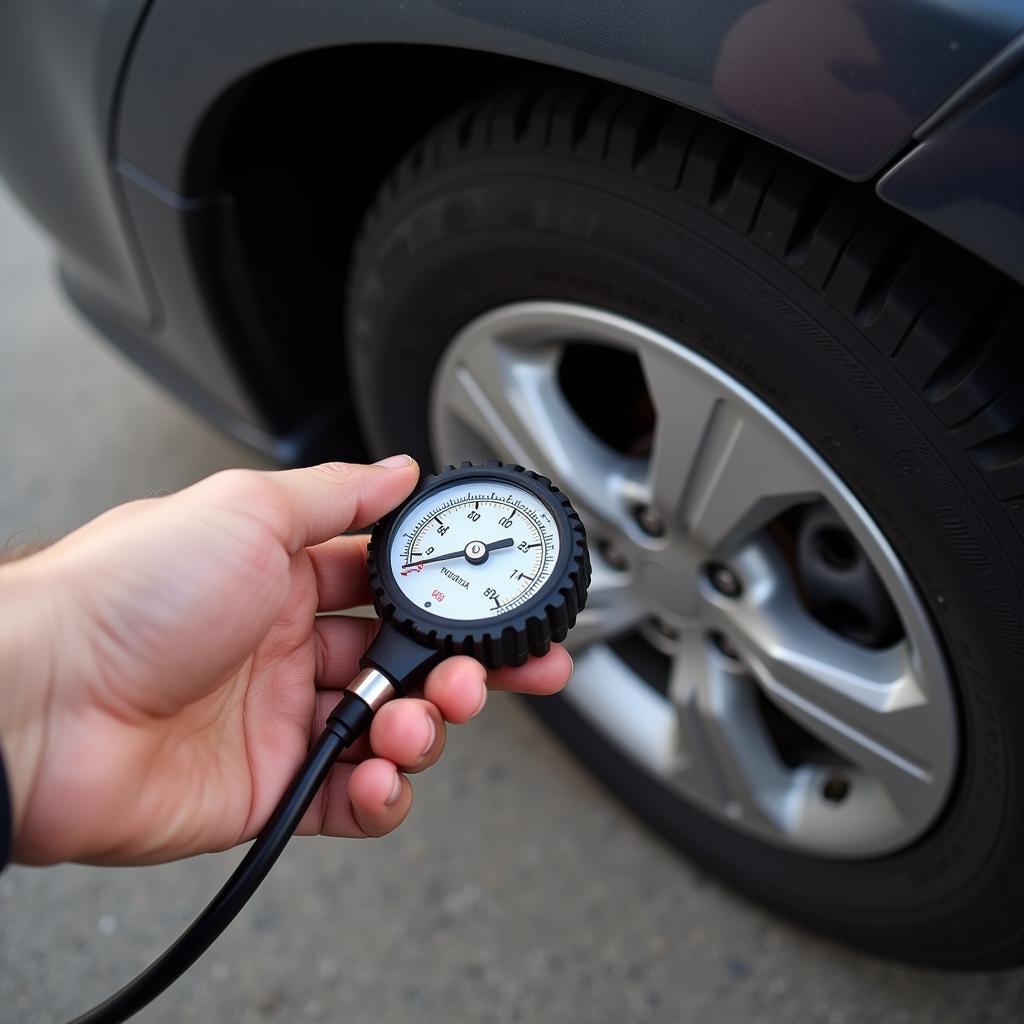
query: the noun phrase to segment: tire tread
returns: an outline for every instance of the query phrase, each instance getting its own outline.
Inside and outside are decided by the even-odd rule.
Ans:
[[[1024,365],[1021,287],[906,216],[881,203],[869,184],[850,183],[728,126],[623,87],[550,74],[467,104],[431,135],[437,145],[417,145],[401,163],[367,216],[369,234],[378,217],[421,177],[448,163],[496,148],[559,154],[600,162],[703,209],[781,261],[857,327],[912,385],[943,427],[967,455],[992,493],[1005,502],[1024,493]],[[1024,536],[1024,517],[1007,512],[1019,535]]]

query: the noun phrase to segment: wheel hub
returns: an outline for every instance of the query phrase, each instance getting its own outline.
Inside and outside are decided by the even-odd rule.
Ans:
[[[449,346],[431,385],[431,435],[438,461],[497,457],[545,472],[569,493],[591,534],[594,575],[588,607],[571,637],[577,669],[565,697],[663,787],[765,840],[821,856],[853,858],[887,853],[911,843],[935,820],[949,792],[958,759],[953,689],[937,637],[913,584],[869,513],[823,460],[788,424],[743,385],[678,342],[631,320],[592,307],[556,302],[524,302],[501,307],[466,325]],[[582,418],[563,388],[559,370],[568,345],[581,342],[631,354],[638,361],[655,416],[648,445],[617,451],[593,432],[594,411]],[[631,637],[652,650],[658,672],[623,653]],[[602,415],[618,416],[613,381]]]
[[[699,598],[695,582],[690,574],[671,563],[648,560],[640,566],[638,585],[640,592],[648,596],[652,606],[652,613],[671,619],[691,620],[696,616],[699,608]]]

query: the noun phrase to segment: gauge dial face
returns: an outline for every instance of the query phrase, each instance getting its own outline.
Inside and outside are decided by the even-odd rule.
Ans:
[[[481,479],[466,481],[432,492],[413,504],[394,527],[389,559],[391,570],[400,590],[416,607],[444,619],[468,622],[496,617],[520,607],[539,592],[554,570],[559,552],[559,535],[553,516],[539,498],[526,489],[502,481]]]

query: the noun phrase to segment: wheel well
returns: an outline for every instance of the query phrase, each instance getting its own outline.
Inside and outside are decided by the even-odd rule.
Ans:
[[[197,134],[189,157],[188,194],[220,194],[218,222],[213,230],[194,234],[192,247],[207,301],[240,372],[282,434],[319,415],[329,436],[313,441],[302,457],[361,454],[364,445],[351,443],[359,428],[343,399],[346,379],[342,339],[345,284],[352,246],[362,219],[381,183],[413,143],[444,115],[472,97],[529,73],[534,65],[507,57],[436,47],[405,45],[364,45],[319,51],[282,61],[252,75],[215,106]]]
[[[344,340],[344,297],[352,251],[362,221],[377,192],[404,155],[434,124],[469,100],[535,76],[546,68],[531,61],[455,48],[408,44],[366,44],[324,49],[276,62],[244,79],[213,107],[194,137],[187,165],[186,195],[220,194],[217,222],[191,234],[192,254],[210,311],[219,325],[224,344],[245,382],[278,433],[287,434],[304,425],[313,432],[308,443],[298,445],[299,458],[360,456],[365,448],[348,393]],[[641,133],[635,160],[659,130],[673,104],[662,100]],[[596,82],[591,76],[548,68],[562,77]],[[726,131],[702,115],[710,137]],[[726,178],[736,170],[726,161]],[[892,276],[900,267],[883,268]]]

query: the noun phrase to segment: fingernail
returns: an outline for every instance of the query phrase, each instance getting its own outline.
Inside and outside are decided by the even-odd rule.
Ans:
[[[428,716],[427,720],[429,732],[429,738],[421,753],[421,757],[425,756],[431,751],[437,736],[437,729],[433,719]]]
[[[566,682],[567,683],[572,679],[574,671],[574,661],[570,653],[569,657],[570,663],[570,670]]]
[[[474,718],[481,713],[487,703],[488,691],[486,684],[485,683],[481,685],[482,692],[480,700],[476,708],[471,715],[470,718]]]
[[[408,454],[401,454],[382,459],[374,464],[384,468],[401,468],[409,466],[413,460]]]
[[[401,775],[396,771],[392,788],[385,802],[385,806],[393,805],[400,797],[402,790]]]

